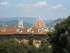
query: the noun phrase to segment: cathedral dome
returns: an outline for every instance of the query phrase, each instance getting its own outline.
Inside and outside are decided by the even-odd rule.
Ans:
[[[46,26],[44,22],[40,19],[40,16],[39,16],[37,21],[34,23],[33,28],[46,28]]]

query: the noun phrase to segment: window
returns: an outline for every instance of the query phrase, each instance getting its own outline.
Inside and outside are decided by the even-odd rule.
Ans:
[[[27,32],[33,33],[34,31],[32,29],[28,29]]]
[[[35,31],[31,30],[30,29],[30,33],[33,33]]]
[[[22,33],[24,31],[20,30],[19,29],[19,33]]]
[[[42,29],[38,29],[38,32],[42,33]]]
[[[17,29],[17,32],[22,33],[23,31],[19,29]]]

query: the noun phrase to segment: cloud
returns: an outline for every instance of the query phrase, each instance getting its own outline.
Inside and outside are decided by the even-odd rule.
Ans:
[[[6,1],[3,2],[0,2],[0,5],[9,6],[12,4]]]
[[[58,4],[58,5],[51,6],[50,9],[58,9],[62,8],[62,4]]]
[[[35,4],[34,5],[34,6],[39,7],[48,5],[48,2],[44,1],[43,2],[39,2]]]
[[[35,4],[17,4],[16,7],[25,7],[29,8],[36,7],[40,7],[48,5],[48,2],[44,1],[43,2],[39,2]]]

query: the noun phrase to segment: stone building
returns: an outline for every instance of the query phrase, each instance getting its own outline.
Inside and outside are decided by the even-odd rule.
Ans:
[[[48,30],[45,24],[40,18],[40,16],[36,22],[35,22],[31,28],[24,28],[22,22],[24,21],[20,20],[19,21],[19,25],[18,26],[20,27],[16,28],[12,28],[2,27],[0,29],[0,40],[7,39],[15,38],[15,40],[18,40],[16,41],[27,43],[29,40],[28,41],[29,37],[30,32],[31,33],[34,35],[34,39],[33,43],[35,46],[36,44],[38,48],[39,44],[40,46],[41,40],[46,38],[46,34],[48,33]]]

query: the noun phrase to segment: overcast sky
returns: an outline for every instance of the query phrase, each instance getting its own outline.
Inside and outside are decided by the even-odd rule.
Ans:
[[[53,19],[66,17],[70,15],[70,0],[0,0],[0,17],[34,17],[41,16],[42,19]]]

